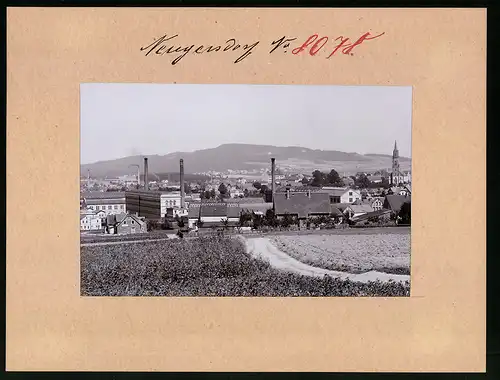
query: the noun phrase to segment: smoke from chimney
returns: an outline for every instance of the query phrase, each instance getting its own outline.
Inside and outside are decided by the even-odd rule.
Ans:
[[[275,187],[275,158],[271,158],[271,195],[272,197],[271,201],[274,201]]]
[[[145,190],[149,190],[148,170],[148,159],[146,156],[144,159],[144,188]]]
[[[185,197],[184,178],[184,164],[183,159],[180,159],[180,182],[181,202],[181,208],[185,208]]]

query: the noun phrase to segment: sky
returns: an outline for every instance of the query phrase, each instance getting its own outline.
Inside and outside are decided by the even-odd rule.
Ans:
[[[412,87],[386,86],[241,85],[183,84],[112,84],[86,83],[81,85],[81,163],[83,164],[135,155],[161,155],[180,151],[185,152],[216,147],[228,143],[241,143],[283,146],[299,146],[312,149],[335,150],[346,152],[391,154],[396,139],[400,156],[411,157],[411,127]]]

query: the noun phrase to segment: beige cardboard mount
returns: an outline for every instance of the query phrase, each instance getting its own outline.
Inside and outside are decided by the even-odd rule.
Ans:
[[[484,371],[485,365],[485,193],[486,9],[301,9],[9,8],[7,14],[7,348],[7,370],[178,371]],[[411,298],[82,298],[79,294],[79,86],[85,82],[304,84],[413,86],[412,160],[413,164],[412,287]],[[333,39],[341,35],[355,39],[367,32],[385,35],[356,47],[352,56],[344,54],[327,59],[323,51],[314,56],[271,51],[271,42],[284,36],[297,38],[294,48],[314,33]],[[236,65],[234,53],[188,54],[174,66],[169,55],[146,55],[139,50],[160,36],[177,34],[181,46],[219,44],[233,38],[243,45],[261,41],[251,54]]]

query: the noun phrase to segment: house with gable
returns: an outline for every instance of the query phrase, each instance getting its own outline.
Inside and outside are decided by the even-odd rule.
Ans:
[[[398,214],[401,209],[402,205],[405,203],[410,203],[411,205],[411,196],[406,196],[393,194],[391,195],[386,195],[384,202],[383,208],[391,210],[394,213]]]
[[[350,218],[355,218],[365,214],[370,213],[374,211],[370,204],[362,203],[364,204],[351,204],[345,207],[343,211],[344,215],[345,215]]]
[[[143,233],[147,232],[147,227],[145,219],[133,214],[118,214],[108,215],[106,219],[105,226],[105,232],[109,234],[128,234]]]
[[[362,198],[360,191],[347,187],[341,188],[343,187],[322,187],[321,191],[329,193],[330,198],[330,202],[334,204],[342,203],[346,203],[353,204],[357,199],[361,200]]]
[[[282,219],[285,215],[289,215],[298,218],[301,227],[305,225],[307,218],[318,216],[331,216],[332,212],[329,193],[323,192],[315,192],[311,191],[301,192],[293,192],[289,190],[283,193],[276,193],[274,199],[274,208],[275,214],[278,219]]]
[[[370,204],[374,211],[382,210],[383,209],[384,201],[385,199],[382,197],[375,197],[370,199]]]
[[[106,217],[106,212],[102,210],[96,211],[89,208],[80,211],[80,231],[98,231],[103,229],[103,223]]]

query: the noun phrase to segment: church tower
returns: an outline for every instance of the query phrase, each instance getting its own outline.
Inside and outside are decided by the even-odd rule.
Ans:
[[[395,141],[392,159],[392,172],[391,176],[392,182],[391,180],[391,185],[396,186],[399,184],[400,180],[400,175],[399,156],[399,152],[397,148],[397,144],[396,141]]]

